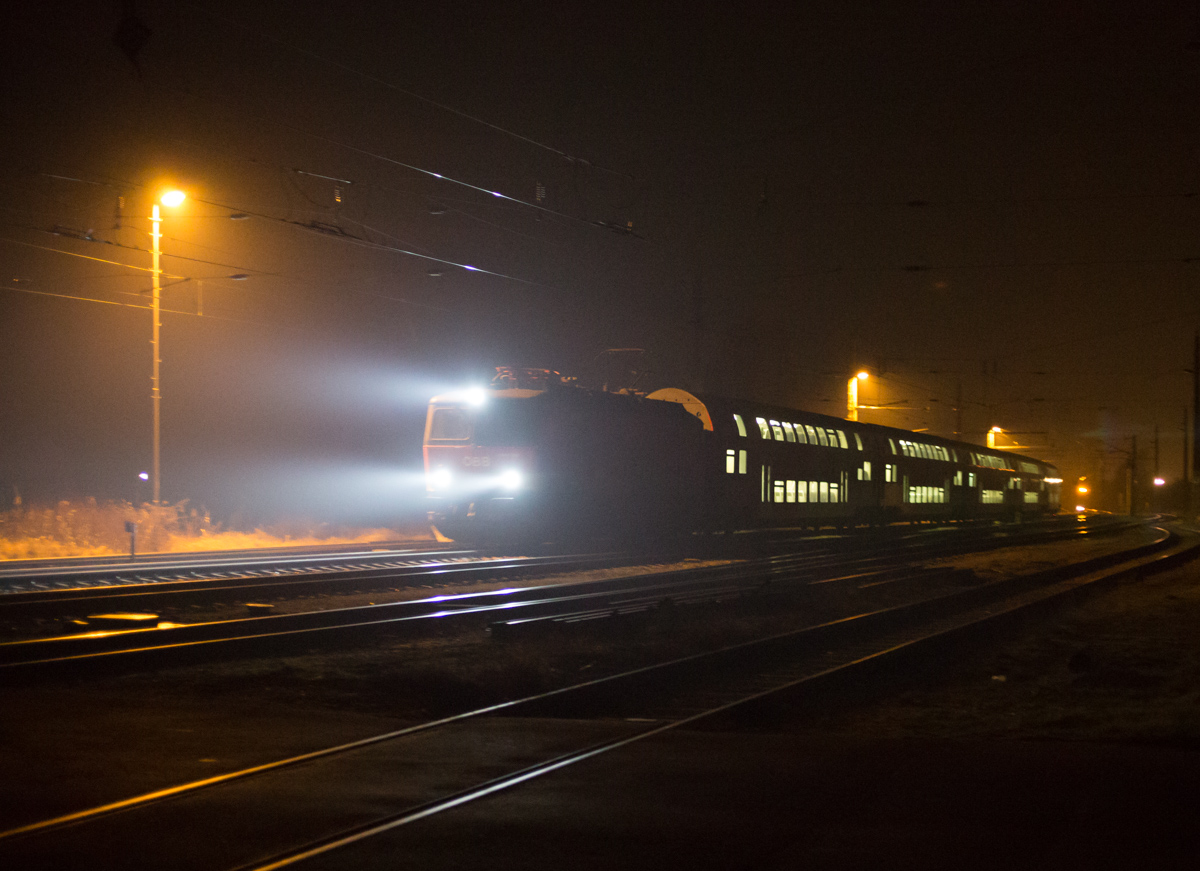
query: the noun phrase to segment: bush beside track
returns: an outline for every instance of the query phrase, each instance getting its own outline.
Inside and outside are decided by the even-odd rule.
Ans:
[[[132,504],[124,501],[99,502],[89,499],[79,502],[62,501],[53,507],[16,507],[0,513],[0,560],[52,559],[70,557],[118,556],[129,553],[130,537],[124,525],[131,520],[138,524],[137,553],[152,553],[236,550],[328,544],[359,544],[400,539],[433,540],[428,526],[410,525],[402,529],[356,529],[312,522],[298,521],[249,530],[229,529],[213,519],[204,509],[192,507],[186,499],[173,505]]]

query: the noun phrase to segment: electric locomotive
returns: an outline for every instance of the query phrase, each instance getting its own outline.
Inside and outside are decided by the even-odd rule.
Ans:
[[[694,474],[703,464],[703,427],[680,406],[639,397],[587,390],[549,370],[519,370],[500,367],[490,389],[442,395],[431,400],[426,420],[424,455],[430,520],[438,534],[456,540],[472,540],[592,537],[599,531],[608,534],[653,534],[696,527],[696,496],[703,490],[702,477]]]

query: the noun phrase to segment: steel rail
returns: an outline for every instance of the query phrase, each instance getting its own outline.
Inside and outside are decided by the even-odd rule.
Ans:
[[[0,562],[0,583],[29,582],[71,578],[81,581],[96,580],[131,574],[152,575],[156,572],[168,573],[202,566],[217,570],[227,566],[261,565],[266,567],[342,558],[351,559],[368,559],[396,555],[445,558],[457,554],[474,555],[476,550],[453,544],[402,540],[351,544],[321,545],[212,551],[145,553],[131,560],[127,554],[99,557],[76,557],[53,559],[9,560]]]
[[[375,561],[370,565],[330,570],[325,566],[288,574],[230,576],[166,582],[137,586],[0,594],[0,616],[71,616],[82,613],[80,609],[123,607],[149,609],[224,601],[235,596],[344,591],[348,588],[369,589],[397,583],[415,586],[434,578],[442,582],[451,577],[494,573],[517,572],[530,576],[551,572],[576,571],[603,566],[619,567],[637,561],[632,555],[595,554],[473,559],[454,561]]]

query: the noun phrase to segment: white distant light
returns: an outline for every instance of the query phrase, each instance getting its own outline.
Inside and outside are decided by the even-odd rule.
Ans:
[[[472,405],[480,406],[486,403],[487,399],[487,394],[485,389],[481,387],[473,387],[464,392],[463,397],[465,401]]]
[[[469,265],[463,265],[463,269],[470,271],[478,271],[476,267]]]
[[[143,471],[138,474],[139,478],[144,481],[149,481],[149,476],[148,472]]]
[[[508,469],[500,474],[500,484],[503,489],[511,491],[520,489],[524,483],[524,478],[519,469]]]
[[[1166,484],[1165,479],[1161,477],[1155,477],[1153,481],[1155,486],[1162,486]]]
[[[1085,506],[1081,505],[1077,505],[1074,510],[1078,513],[1082,513],[1086,511],[1086,510]]]
[[[430,472],[430,482],[435,489],[445,489],[449,487],[453,479],[452,471],[446,467],[440,467]]]

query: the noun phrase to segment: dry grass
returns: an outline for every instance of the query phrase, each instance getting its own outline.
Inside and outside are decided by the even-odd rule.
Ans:
[[[126,521],[138,522],[137,549],[138,553],[228,550],[340,543],[365,543],[397,539],[397,532],[391,529],[333,530],[319,524],[247,531],[224,529],[203,510],[191,507],[186,500],[174,505],[134,505],[128,502],[103,502],[90,499],[83,502],[60,502],[52,508],[18,507],[0,513],[0,560],[15,560],[128,554],[130,538],[125,529]]]

